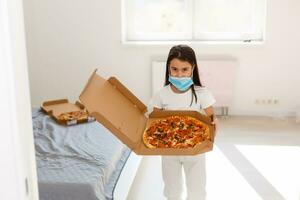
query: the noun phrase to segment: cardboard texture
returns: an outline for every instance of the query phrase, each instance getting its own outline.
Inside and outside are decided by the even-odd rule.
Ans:
[[[81,120],[75,120],[63,121],[58,119],[59,114],[75,111],[85,110],[85,106],[78,101],[77,100],[75,104],[71,103],[69,103],[68,99],[57,99],[59,100],[55,100],[47,101],[42,103],[41,109],[56,120],[59,123],[65,125],[71,125],[75,124],[84,123],[92,121],[96,120],[95,119],[94,117],[89,117],[85,119]]]
[[[148,119],[145,115],[147,107],[119,81],[115,77],[111,77],[107,80],[98,75],[95,70],[84,89],[79,98],[89,112],[91,116],[95,117],[97,121],[104,125],[108,129],[125,144],[134,151],[137,155],[194,155],[206,152],[212,150],[214,137],[214,127],[210,125],[211,121],[209,117],[203,115],[196,111],[156,111],[151,113]],[[172,148],[163,148],[151,149],[146,147],[143,142],[142,137],[144,131],[150,124],[154,120],[173,115],[186,115],[194,117],[209,125],[212,141],[205,141],[197,145],[193,148],[180,149]]]

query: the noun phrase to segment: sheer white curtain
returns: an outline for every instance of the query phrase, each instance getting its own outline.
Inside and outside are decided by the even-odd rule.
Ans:
[[[263,40],[263,36],[266,0],[123,0],[123,21],[125,40],[132,41],[158,41],[179,40],[212,41]]]
[[[264,22],[265,12],[265,2],[262,0],[195,0],[195,13],[194,38],[198,40],[261,40],[263,37]]]

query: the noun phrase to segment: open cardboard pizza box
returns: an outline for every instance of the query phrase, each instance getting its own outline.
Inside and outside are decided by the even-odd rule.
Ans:
[[[77,100],[75,104],[71,103],[69,103],[68,99],[58,99],[56,100],[52,100],[43,102],[41,106],[41,109],[56,120],[59,123],[65,125],[71,125],[88,122],[96,120],[94,119],[96,118],[89,116],[88,117],[81,119],[62,120],[58,118],[60,114],[76,111],[83,111],[85,110],[85,106],[78,101]]]
[[[97,121],[104,125],[108,129],[118,138],[138,155],[193,155],[203,153],[212,150],[213,146],[214,132],[214,127],[210,125],[211,122],[208,116],[203,115],[196,111],[158,111],[152,112],[148,117],[144,116],[148,108],[121,83],[115,77],[111,77],[107,80],[98,75],[95,71],[90,78],[79,98],[81,102],[85,105],[91,116],[95,117]],[[205,141],[192,148],[183,148],[179,149],[175,148],[161,148],[153,149],[147,148],[143,142],[142,137],[144,131],[150,124],[153,120],[177,114],[175,115],[188,115],[196,118],[207,124],[209,127],[212,140],[210,141]]]

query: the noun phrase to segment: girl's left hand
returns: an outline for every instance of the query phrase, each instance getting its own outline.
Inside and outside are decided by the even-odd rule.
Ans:
[[[217,129],[218,124],[217,119],[215,115],[212,115],[210,116],[211,120],[211,124],[214,128],[215,132],[216,135]]]
[[[210,116],[211,121],[211,125],[215,125],[215,116],[213,115]]]
[[[209,116],[211,120],[211,125],[214,126],[215,132],[215,136],[216,134],[216,133],[218,130],[218,121],[215,114],[212,106],[209,107],[204,109],[205,112],[207,116]]]

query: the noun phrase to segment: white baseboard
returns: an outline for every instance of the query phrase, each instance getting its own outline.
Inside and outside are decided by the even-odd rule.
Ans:
[[[287,110],[272,110],[274,111],[266,110],[258,110],[234,109],[230,109],[229,107],[228,111],[228,115],[231,116],[259,116],[276,117],[280,118],[289,117],[296,117],[296,113],[295,111]],[[221,115],[221,108],[215,108],[215,111],[217,115]]]

